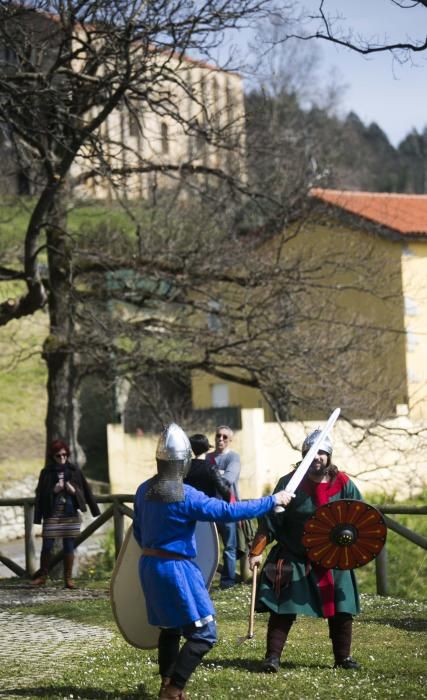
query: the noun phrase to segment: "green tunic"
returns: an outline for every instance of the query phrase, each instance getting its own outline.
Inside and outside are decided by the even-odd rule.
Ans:
[[[318,617],[330,617],[339,612],[357,614],[360,610],[356,579],[353,570],[327,570],[311,563],[301,542],[305,523],[318,507],[324,503],[342,499],[352,499],[361,500],[361,494],[353,482],[343,472],[339,472],[328,484],[318,484],[305,477],[296,490],[296,496],[283,512],[266,515],[259,527],[259,531],[267,535],[269,542],[276,541],[269,554],[261,573],[256,608],[258,612],[272,611],[281,614],[301,614]],[[284,489],[294,472],[279,479],[275,492]],[[274,577],[281,573],[281,583],[274,583]],[[278,569],[278,561],[282,568]]]

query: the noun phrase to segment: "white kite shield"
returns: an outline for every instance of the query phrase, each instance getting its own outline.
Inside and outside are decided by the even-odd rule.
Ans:
[[[112,573],[110,588],[110,597],[114,618],[121,633],[127,642],[141,649],[149,649],[157,646],[160,631],[158,627],[152,626],[148,621],[145,597],[139,578],[138,565],[142,551],[133,534],[133,528],[131,525],[128,530]],[[197,555],[195,561],[201,570],[205,584],[209,588],[217,569],[219,558],[219,549],[217,529],[214,523],[204,522],[197,522],[195,531]]]

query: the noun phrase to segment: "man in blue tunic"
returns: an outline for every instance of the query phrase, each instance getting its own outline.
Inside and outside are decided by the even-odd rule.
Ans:
[[[183,430],[175,424],[171,424],[162,432],[156,452],[157,475],[140,485],[135,496],[134,534],[143,551],[139,564],[139,574],[145,596],[149,623],[161,628],[158,646],[159,672],[162,680],[159,695],[162,700],[185,699],[184,688],[190,676],[217,639],[214,608],[199,568],[195,562],[195,521],[230,522],[261,516],[277,505],[287,505],[293,496],[285,490],[261,499],[230,504],[224,501],[208,497],[182,481],[190,465],[192,453],[189,441]],[[185,638],[185,642],[180,649],[181,636]]]

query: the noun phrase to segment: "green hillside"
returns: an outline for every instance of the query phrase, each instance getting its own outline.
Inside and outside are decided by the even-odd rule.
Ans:
[[[41,357],[41,346],[47,331],[47,317],[45,313],[39,312],[32,317],[15,321],[0,329],[0,481],[17,480],[28,474],[37,474],[42,465],[45,447],[44,425],[47,405],[46,382],[47,378],[45,364]]]
[[[0,482],[16,480],[30,474],[37,474],[44,460],[45,444],[45,421],[47,402],[46,384],[47,376],[45,364],[41,356],[41,348],[48,331],[48,316],[44,310],[34,315],[11,322],[0,329]],[[0,204],[0,265],[17,270],[22,269],[22,243],[31,210],[34,204],[30,198],[22,198]],[[117,207],[86,203],[83,207],[77,205],[69,214],[68,223],[71,235],[100,235],[108,238],[113,231],[132,235],[134,228],[128,217]],[[2,282],[0,286],[0,301],[19,296],[25,289],[23,282]],[[43,252],[40,259],[43,263]]]

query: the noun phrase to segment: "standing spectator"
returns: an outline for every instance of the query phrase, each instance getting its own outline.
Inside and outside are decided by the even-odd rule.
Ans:
[[[233,437],[233,431],[229,426],[221,425],[216,428],[215,435],[215,448],[214,452],[208,453],[206,458],[208,462],[214,465],[223,479],[227,482],[230,488],[231,492],[230,502],[234,502],[239,500],[238,482],[241,468],[240,458],[237,452],[231,450],[231,445]],[[223,589],[229,588],[235,585],[237,552],[237,526],[235,522],[220,522],[216,524],[223,543],[223,567],[220,579],[220,587]]]
[[[31,583],[36,586],[45,584],[48,574],[50,560],[55,538],[63,538],[64,560],[64,577],[65,587],[72,589],[76,587],[72,579],[72,571],[74,559],[74,541],[80,530],[81,518],[78,511],[86,512],[88,504],[93,516],[99,515],[100,511],[89,486],[81,470],[76,466],[69,462],[70,451],[67,443],[61,440],[56,440],[50,445],[49,456],[46,466],[41,470],[36,490],[34,523],[39,524],[43,521],[42,536],[43,540],[41,554],[40,568],[36,578]]]
[[[190,442],[191,448],[195,456],[191,461],[190,468],[184,482],[203,492],[210,497],[216,497],[230,502],[231,488],[227,481],[222,477],[217,469],[206,460],[206,454],[211,447],[207,436],[203,434],[195,434],[189,438]]]
[[[340,570],[326,569],[309,561],[302,540],[305,523],[319,506],[341,499],[361,500],[361,494],[349,477],[332,463],[332,442],[327,436],[321,444],[305,476],[296,490],[294,498],[284,512],[270,515],[263,519],[252,545],[248,562],[252,570],[261,560],[263,551],[270,542],[277,541],[269,553],[261,574],[256,609],[260,612],[269,612],[266,655],[263,664],[263,670],[270,673],[279,671],[280,658],[290,630],[298,614],[327,619],[336,668],[354,670],[359,668],[359,664],[351,657],[352,627],[353,615],[359,613],[359,600],[356,579],[353,570]],[[315,430],[305,438],[302,448],[302,456],[306,454],[321,431]],[[293,472],[280,478],[275,490],[285,490]]]

